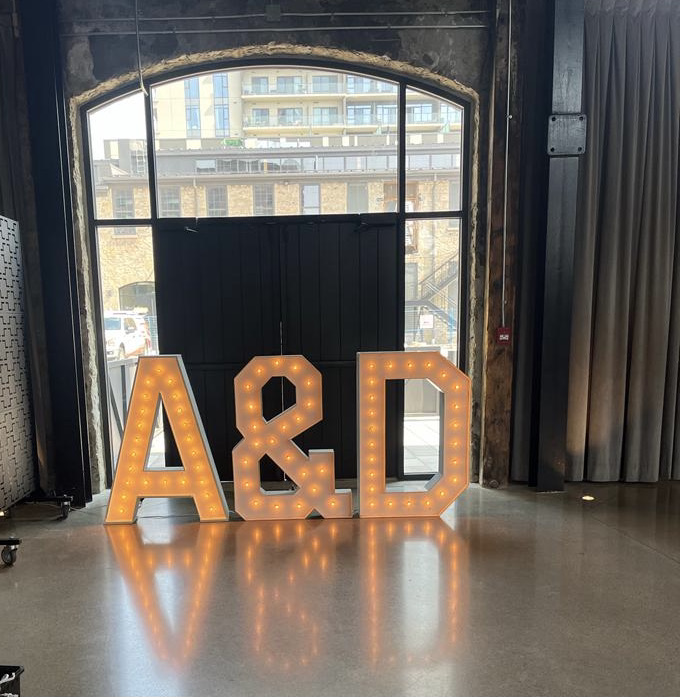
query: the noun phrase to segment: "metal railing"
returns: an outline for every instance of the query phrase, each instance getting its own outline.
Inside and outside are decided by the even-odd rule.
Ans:
[[[380,95],[397,93],[397,86],[372,80],[367,83],[354,84],[350,83],[345,84],[344,80],[339,79],[337,82],[320,85],[301,83],[286,86],[280,85],[273,85],[265,87],[253,87],[252,83],[246,83],[242,85],[242,95],[250,96],[317,94],[334,94],[351,96],[360,95]]]
[[[419,295],[421,300],[428,300],[441,291],[458,277],[458,259],[451,257],[441,264],[419,282]]]

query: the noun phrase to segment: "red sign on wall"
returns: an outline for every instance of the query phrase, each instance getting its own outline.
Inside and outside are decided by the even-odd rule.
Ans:
[[[498,344],[503,345],[508,345],[511,343],[512,335],[512,331],[510,327],[498,327],[496,331],[496,340]]]

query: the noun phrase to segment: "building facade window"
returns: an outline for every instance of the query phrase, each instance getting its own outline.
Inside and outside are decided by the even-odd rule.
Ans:
[[[146,150],[140,149],[131,149],[130,154],[130,166],[131,174],[144,177],[148,174],[148,166]]]
[[[366,212],[368,209],[368,187],[366,182],[349,182],[347,188],[347,212],[356,214]]]
[[[312,91],[315,93],[323,93],[327,94],[332,93],[338,93],[340,90],[340,83],[339,76],[335,75],[330,76],[312,76]]]
[[[376,119],[379,124],[390,125],[397,123],[397,106],[393,104],[376,104]]]
[[[298,94],[303,92],[303,80],[301,76],[278,76],[276,83],[276,90],[278,94]]]
[[[406,111],[407,123],[429,123],[434,121],[433,103],[422,103],[420,104],[413,104],[407,105]]]
[[[114,189],[113,194],[113,218],[134,218],[134,199],[133,190],[129,188],[125,188],[123,189]]]
[[[348,103],[347,108],[347,125],[367,125],[373,123],[373,106],[369,104],[353,105]]]
[[[410,154],[407,159],[407,165],[409,170],[416,170],[414,169],[426,170],[430,168],[430,154]]]
[[[181,213],[181,205],[180,188],[172,186],[161,186],[159,189],[159,215],[162,217],[180,217]]]
[[[200,114],[200,108],[197,106],[186,106],[186,123],[187,137],[199,137],[201,129]]]
[[[366,156],[349,156],[345,158],[345,171],[362,171],[366,169]]]
[[[338,107],[313,107],[313,125],[334,125],[339,123]]]
[[[278,125],[283,126],[302,125],[302,108],[278,108]]]
[[[253,184],[253,207],[254,215],[259,216],[269,216],[274,215],[274,188],[273,184],[267,183]]]
[[[199,100],[200,96],[199,79],[198,77],[192,77],[184,80],[184,84],[185,100]]]
[[[251,77],[251,90],[253,94],[269,94],[269,78],[263,76]]]
[[[462,110],[454,105],[444,104],[440,104],[440,122],[451,124],[460,124],[462,119]]]
[[[269,126],[269,117],[270,113],[268,108],[253,108],[251,112],[251,124],[255,126]]]
[[[214,108],[215,122],[215,132],[216,136],[229,136],[229,114],[228,105],[224,104],[216,104]]]
[[[216,137],[225,137],[229,135],[229,114],[228,91],[228,78],[227,73],[217,73],[213,75],[213,95],[214,107],[215,133]]]
[[[228,77],[227,73],[215,73],[213,76],[213,91],[215,100],[226,100],[228,97]]]
[[[186,127],[187,137],[200,137],[201,128],[200,111],[200,96],[199,81],[198,77],[193,77],[184,80],[185,107]]]
[[[207,215],[210,217],[227,217],[227,191],[225,186],[216,186],[206,188],[206,205]]]
[[[303,215],[318,215],[320,212],[320,186],[317,184],[304,184],[301,189],[301,207]]]
[[[347,92],[351,94],[372,93],[396,93],[397,89],[397,85],[387,82],[366,77],[348,75],[347,78]]]

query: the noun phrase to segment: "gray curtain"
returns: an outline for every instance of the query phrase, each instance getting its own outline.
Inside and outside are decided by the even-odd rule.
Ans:
[[[17,110],[18,80],[17,55],[18,44],[14,36],[10,3],[6,0],[0,0],[0,7],[0,203],[0,214],[16,220],[19,216],[19,208],[20,192],[16,190],[19,184],[15,173],[20,170],[19,144],[16,125],[18,118]]]
[[[676,0],[586,0],[584,104],[589,119],[588,150],[582,164],[579,222],[576,242],[574,303],[570,367],[570,390],[567,440],[569,455],[567,477],[572,480],[652,482],[669,478],[680,479],[680,249],[678,212],[680,131],[680,2]]]
[[[42,297],[35,214],[35,200],[30,168],[29,132],[27,120],[21,44],[13,24],[13,4],[11,0],[0,0],[0,214],[18,221],[20,225],[25,289],[24,297],[31,378],[36,452],[40,485],[44,492],[54,489],[55,474],[51,447],[52,431],[45,340]]]

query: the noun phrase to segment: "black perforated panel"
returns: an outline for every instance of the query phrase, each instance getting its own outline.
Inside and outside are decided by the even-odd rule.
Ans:
[[[34,491],[36,487],[33,428],[23,306],[23,284],[19,229],[17,222],[0,217],[0,508],[6,508]]]

